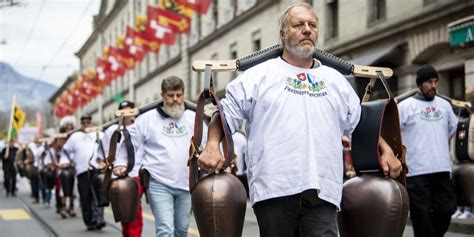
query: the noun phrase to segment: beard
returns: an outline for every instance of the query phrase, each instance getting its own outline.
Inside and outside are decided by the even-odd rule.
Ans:
[[[435,90],[428,90],[430,91],[425,91],[427,92],[423,91],[421,92],[424,97],[427,101],[432,101],[437,93],[437,91]]]
[[[171,105],[164,103],[163,106],[163,111],[168,115],[173,118],[180,118],[184,112],[185,110],[185,108],[184,103],[178,104],[171,104]]]
[[[313,58],[312,57],[312,56],[315,50],[315,42],[312,43],[314,44],[310,47],[299,46],[298,42],[293,41],[288,38],[286,38],[285,41],[285,48],[295,57],[302,60],[303,59]]]

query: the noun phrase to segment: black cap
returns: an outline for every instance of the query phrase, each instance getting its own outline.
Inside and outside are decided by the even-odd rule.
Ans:
[[[134,102],[126,100],[124,100],[120,102],[119,105],[118,109],[120,110],[126,108],[135,108],[135,106]]]
[[[92,116],[88,114],[84,114],[86,115],[82,115],[80,118],[81,122],[83,120],[92,120]]]
[[[429,80],[433,78],[439,78],[437,70],[432,66],[430,65],[424,65],[418,69],[416,73],[416,82],[417,86],[421,85],[424,82]]]

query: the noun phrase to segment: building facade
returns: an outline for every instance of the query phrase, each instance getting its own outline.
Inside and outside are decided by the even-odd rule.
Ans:
[[[394,70],[394,77],[388,81],[395,95],[415,88],[415,73],[418,67],[427,63],[431,64],[440,71],[440,93],[459,99],[465,99],[465,89],[474,86],[474,50],[469,43],[459,46],[451,46],[448,25],[461,19],[469,18],[474,11],[474,1],[462,0],[400,0],[396,1],[382,0],[307,0],[317,11],[319,23],[319,38],[317,47],[356,64],[390,67]],[[160,93],[162,79],[170,75],[182,77],[185,83],[187,100],[194,101],[203,87],[203,74],[192,71],[191,66],[194,60],[223,60],[241,57],[263,48],[279,43],[278,17],[290,3],[302,1],[276,0],[213,0],[206,14],[193,16],[190,34],[181,34],[174,46],[162,46],[159,53],[149,53],[144,60],[103,90],[102,95],[96,97],[77,112],[78,116],[83,113],[92,114],[94,121],[101,124],[112,119],[117,106],[112,97],[120,94],[141,106],[161,98]],[[108,0],[101,2],[99,14],[94,17],[94,30],[86,42],[76,54],[80,61],[81,70],[94,66],[104,47],[115,44],[116,36],[125,34],[126,25],[133,26],[136,15],[146,15],[146,5],[158,6],[160,0]],[[221,92],[229,81],[237,76],[237,72],[219,72],[214,75],[216,89]],[[348,78],[360,95],[367,81],[359,78]],[[51,97],[52,102],[62,92],[63,86]]]

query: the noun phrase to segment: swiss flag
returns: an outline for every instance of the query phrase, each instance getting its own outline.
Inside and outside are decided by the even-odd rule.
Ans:
[[[141,51],[143,52],[143,55],[150,51],[157,53],[159,52],[160,48],[160,44],[162,43],[159,39],[155,38],[152,31],[148,30],[147,31],[146,24],[142,26],[144,27],[135,28],[128,27],[127,30],[127,35],[126,44],[130,46],[130,47],[130,50]],[[141,28],[145,29],[141,31]],[[131,47],[135,47],[133,50]],[[130,52],[134,54],[136,53],[134,52]]]
[[[128,26],[127,26],[125,39],[124,43],[124,47],[127,52],[131,55],[135,61],[141,62],[144,58],[144,57],[147,52],[147,51],[144,46],[137,43],[135,39],[138,37],[139,33],[134,29]]]
[[[111,81],[112,81],[111,74],[109,71],[110,70],[109,67],[110,67],[108,61],[105,60],[101,58],[97,58],[96,69],[97,76],[96,76],[102,86],[106,86],[110,85]]]
[[[306,74],[304,73],[301,73],[297,74],[297,76],[298,80],[303,81],[304,81],[308,78],[306,78]]]

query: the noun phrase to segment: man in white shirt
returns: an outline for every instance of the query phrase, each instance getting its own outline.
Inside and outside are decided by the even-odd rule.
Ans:
[[[79,192],[81,209],[83,220],[88,230],[94,230],[101,229],[106,225],[103,216],[103,207],[98,207],[94,201],[91,186],[91,181],[90,177],[93,177],[94,170],[89,170],[89,160],[95,158],[97,149],[96,136],[96,132],[85,132],[84,129],[92,125],[90,116],[82,116],[80,120],[81,124],[81,130],[71,133],[63,147],[63,152],[66,152],[74,163],[74,166],[78,183],[78,190]],[[60,164],[69,164],[69,160],[61,158]]]
[[[222,106],[227,124],[232,132],[236,130],[242,120],[247,120],[248,142],[247,162],[251,201],[257,218],[261,237],[315,236],[337,236],[336,211],[339,207],[342,195],[343,167],[341,160],[341,137],[344,131],[352,131],[358,124],[361,111],[359,98],[345,78],[337,71],[324,65],[312,58],[318,34],[318,19],[311,5],[304,3],[298,3],[288,7],[280,18],[280,38],[284,47],[282,56],[259,64],[247,70],[229,84],[226,89],[226,98],[222,100]],[[208,143],[198,159],[198,163],[202,170],[210,174],[220,171],[224,161],[219,145],[223,135],[222,128],[219,122],[221,114],[216,113],[209,126]],[[401,165],[386,142],[380,138],[381,164],[385,172],[393,177],[399,176]]]
[[[410,198],[410,215],[415,236],[443,236],[449,227],[451,216],[456,208],[455,190],[450,179],[450,174],[452,166],[449,149],[449,138],[455,133],[457,126],[457,120],[452,108],[448,101],[436,96],[439,81],[438,72],[430,65],[424,65],[417,72],[416,83],[418,87],[418,93],[398,103],[403,141],[407,149],[406,159],[409,170],[407,177],[407,188]]]
[[[143,194],[143,188],[140,182],[138,175],[139,170],[142,164],[141,159],[142,154],[139,150],[135,152],[135,163],[133,168],[128,175],[134,178],[137,183],[138,187],[138,200],[139,200],[136,219],[130,222],[121,222],[122,228],[122,236],[127,237],[137,237],[141,236],[143,228],[143,218],[142,211],[141,198]],[[114,124],[107,128],[102,139],[103,149],[103,153],[108,156],[110,148],[110,140],[113,134],[118,128],[118,124]],[[128,159],[126,151],[124,154],[116,153],[114,165],[115,166],[114,173],[116,175],[118,174],[123,175],[123,173],[120,173],[121,167],[127,166]],[[128,108],[135,108],[135,103],[128,100],[124,100],[119,103],[118,109],[120,110]],[[131,117],[124,117],[123,125],[127,127],[133,123],[135,118]],[[106,159],[101,156],[103,156],[102,151],[98,151],[99,158]],[[121,134],[120,145],[124,140]]]
[[[33,142],[32,142],[27,145],[27,149],[29,149],[33,157],[31,164],[36,171],[35,171],[33,176],[31,177],[31,181],[32,195],[34,199],[34,203],[39,203],[40,201],[40,191],[43,191],[41,185],[42,187],[41,181],[39,175],[39,167],[40,157],[43,151],[44,151],[44,147],[40,142],[40,136],[36,136]],[[41,197],[44,201],[44,197],[42,192],[41,192],[42,196]]]
[[[128,128],[135,151],[143,151],[143,167],[147,169],[151,176],[148,189],[146,191],[155,220],[156,236],[165,236],[186,237],[189,225],[189,220],[191,209],[191,196],[189,190],[189,171],[187,166],[189,142],[193,134],[195,112],[185,106],[184,99],[184,83],[179,77],[169,76],[162,81],[161,87],[163,103],[158,105],[156,109],[147,112],[137,117],[133,125]],[[113,171],[117,175],[124,175],[127,166],[120,166]],[[126,154],[126,149],[123,142],[117,154]]]

